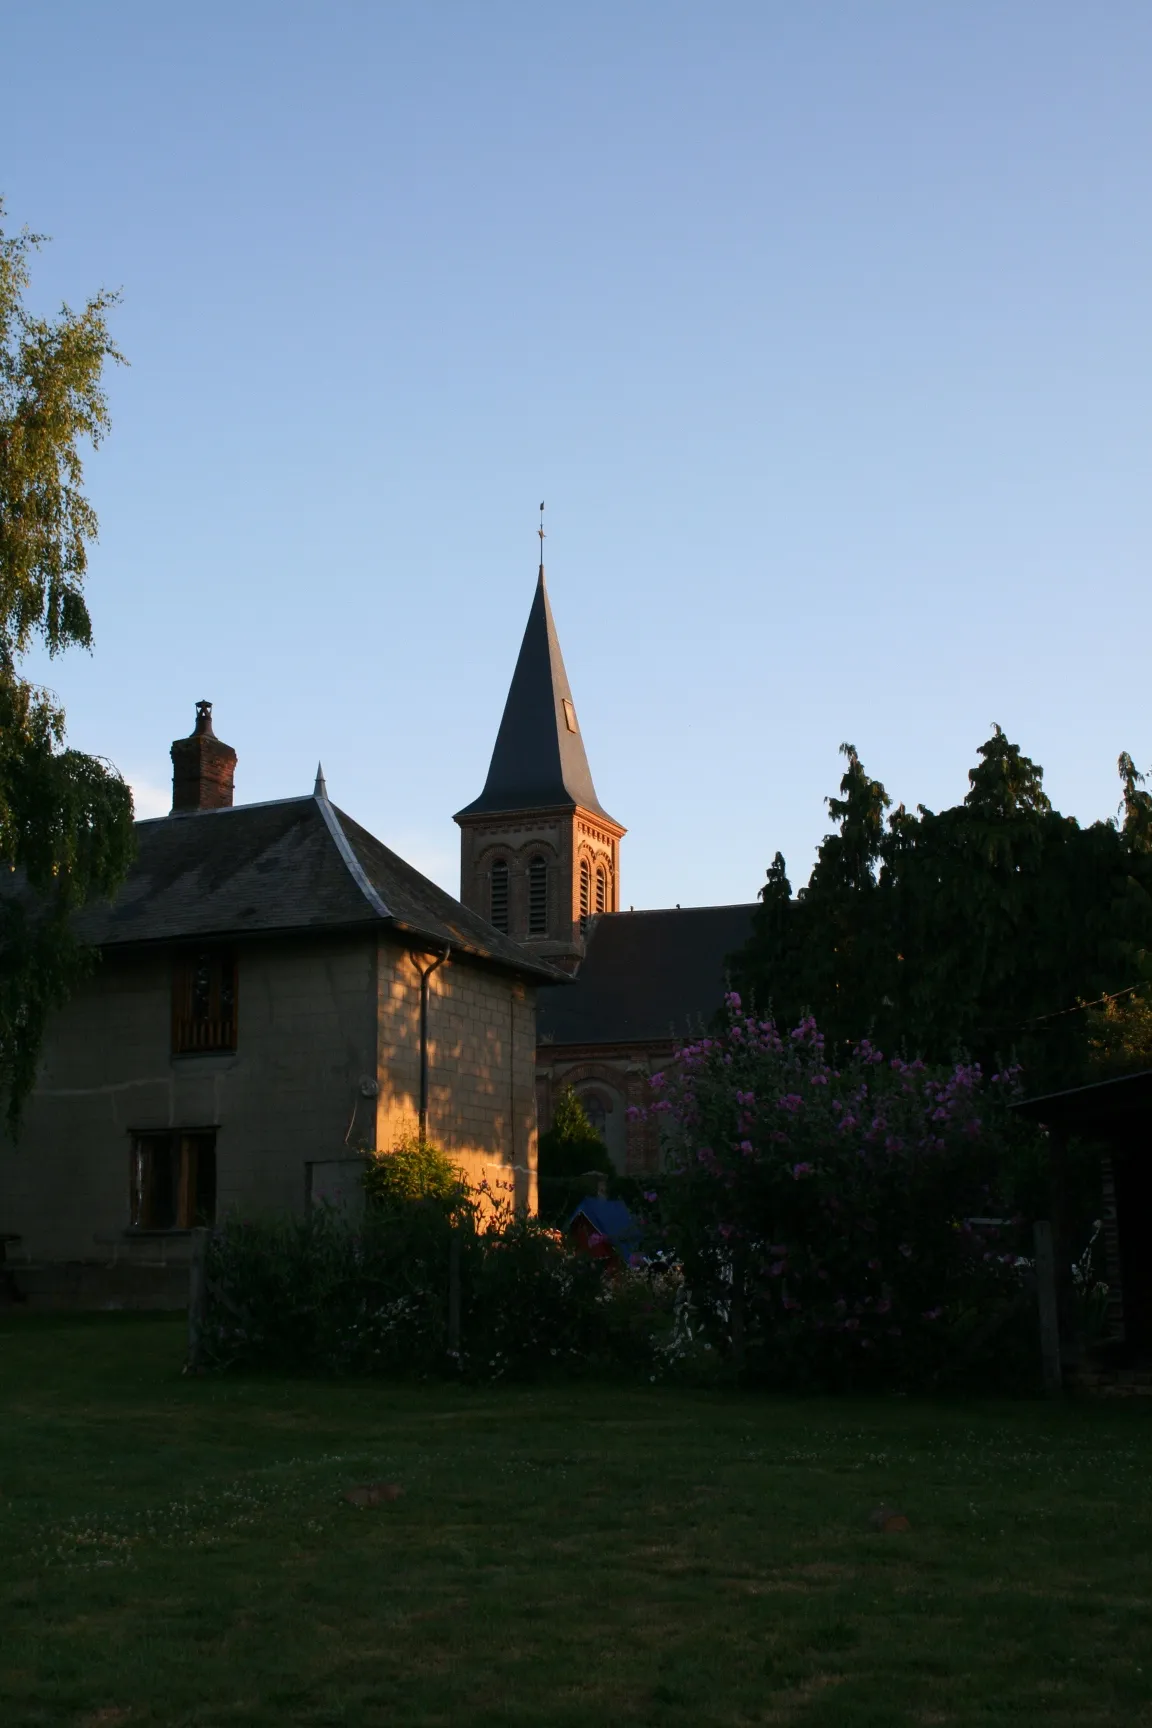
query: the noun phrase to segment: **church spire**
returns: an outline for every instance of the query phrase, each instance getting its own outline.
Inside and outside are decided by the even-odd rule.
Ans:
[[[499,929],[565,970],[580,963],[590,920],[619,908],[619,844],[626,830],[601,807],[591,777],[548,598],[543,561],[543,520],[540,516],[541,559],[536,589],[482,793],[455,817],[461,829],[461,901]]]
[[[458,817],[547,808],[581,808],[612,821],[600,804],[592,781],[551,610],[541,561],[536,589],[484,787],[479,797],[458,813]],[[541,522],[541,554],[544,532]]]

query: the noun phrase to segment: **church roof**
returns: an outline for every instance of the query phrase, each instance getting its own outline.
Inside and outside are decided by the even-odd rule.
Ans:
[[[709,907],[603,914],[591,921],[584,958],[572,986],[565,988],[544,987],[538,994],[538,1040],[542,1043],[581,1045],[651,1042],[690,1035],[720,1007],[725,987],[728,956],[748,942],[756,903]]]
[[[582,741],[545,584],[543,564],[502,717],[485,785],[479,797],[457,814],[457,819],[493,812],[580,806],[613,822],[598,802]]]
[[[100,947],[289,932],[322,931],[376,924],[490,962],[523,975],[556,982],[557,972],[462,905],[330,803],[324,792],[307,797],[179,814],[136,823],[137,856],[126,879],[111,901],[93,902],[77,915],[76,931],[84,941]]]

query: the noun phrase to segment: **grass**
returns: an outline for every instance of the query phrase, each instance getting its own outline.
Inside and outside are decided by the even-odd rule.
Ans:
[[[898,1728],[904,1724],[1152,1724],[1152,1414],[1143,1408],[721,1397],[655,1387],[464,1390],[180,1376],[183,1328],[165,1317],[44,1318],[0,1324],[0,1722],[5,1724],[385,1727],[798,1724],[806,1728]],[[404,1488],[396,1502],[358,1511],[341,1498],[346,1487],[380,1479]],[[908,1514],[907,1534],[877,1534],[868,1515],[881,1502]]]

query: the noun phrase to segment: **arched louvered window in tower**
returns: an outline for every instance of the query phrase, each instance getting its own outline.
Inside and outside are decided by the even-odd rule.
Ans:
[[[535,936],[546,935],[548,924],[548,878],[547,863],[544,857],[536,856],[530,861],[528,869],[528,934]]]
[[[597,867],[595,886],[595,907],[597,914],[608,911],[608,879],[606,869],[602,865]]]
[[[580,920],[580,929],[582,934],[586,928],[591,909],[591,872],[589,862],[585,859],[581,859],[579,868]]]
[[[507,861],[498,857],[492,864],[491,883],[490,921],[497,930],[507,933],[509,928],[509,871]]]

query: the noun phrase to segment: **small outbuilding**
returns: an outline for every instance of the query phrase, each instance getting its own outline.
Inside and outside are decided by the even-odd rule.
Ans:
[[[1019,1102],[1014,1109],[1049,1132],[1052,1182],[1052,1219],[1058,1271],[1058,1295],[1064,1340],[1069,1341],[1071,1282],[1065,1176],[1068,1142],[1077,1137],[1099,1145],[1101,1162],[1102,1226],[1106,1279],[1110,1287],[1108,1354],[1134,1369],[1152,1365],[1152,1069]]]
[[[590,1254],[619,1266],[627,1266],[640,1251],[641,1233],[639,1224],[624,1202],[600,1196],[589,1196],[582,1199],[567,1221],[566,1232],[576,1245]]]

